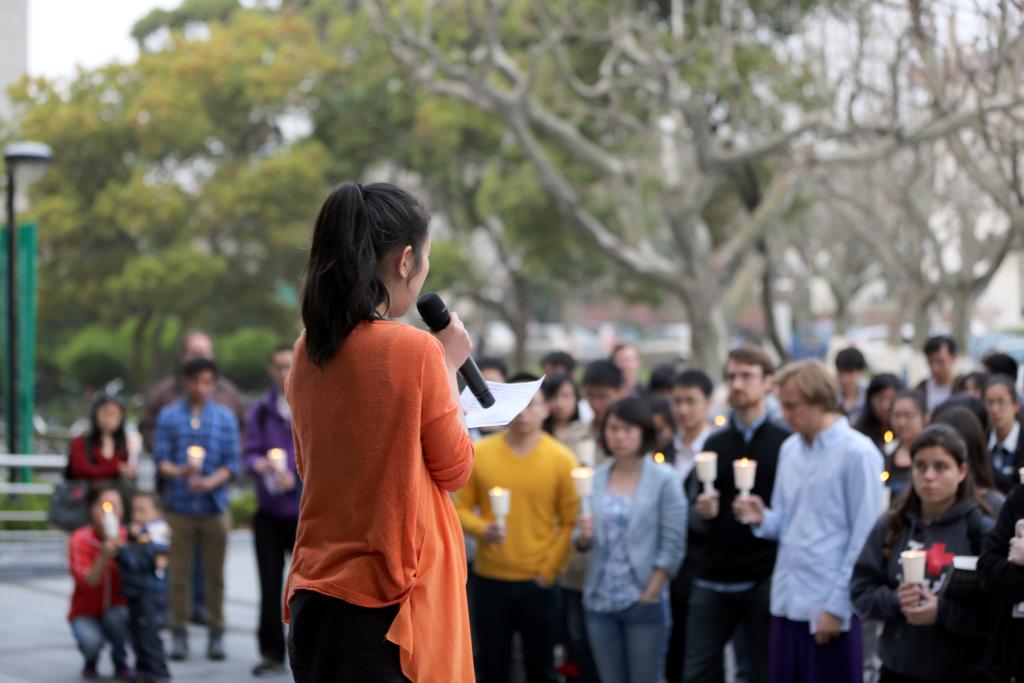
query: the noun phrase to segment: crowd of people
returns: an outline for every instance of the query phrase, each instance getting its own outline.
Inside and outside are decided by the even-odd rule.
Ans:
[[[282,346],[271,353],[268,364],[270,388],[247,408],[237,387],[220,375],[209,336],[191,331],[181,344],[177,374],[159,381],[147,395],[139,425],[143,444],[157,465],[157,491],[141,491],[134,486],[139,467],[130,456],[125,430],[126,406],[116,397],[100,393],[93,400],[89,430],[72,441],[66,475],[71,481],[89,481],[88,522],[70,535],[69,566],[75,584],[68,618],[77,644],[85,660],[81,674],[87,679],[99,678],[99,657],[105,643],[110,643],[115,676],[121,680],[170,681],[168,659],[181,662],[189,657],[188,622],[207,626],[206,656],[212,660],[225,660],[224,629],[225,560],[230,523],[229,486],[243,477],[252,477],[258,505],[252,524],[257,569],[261,593],[257,643],[260,660],[252,669],[254,677],[284,673],[286,656],[282,608],[282,579],[295,541],[301,486],[297,476],[289,407],[282,390],[292,364],[292,347]],[[159,633],[167,628],[172,636],[168,652]],[[134,668],[127,662],[126,643],[135,653]]]
[[[957,346],[949,337],[935,337],[924,346],[931,376],[910,389],[893,373],[871,374],[863,355],[852,347],[836,355],[834,372],[815,360],[777,364],[757,346],[736,346],[721,369],[658,367],[645,374],[636,348],[626,345],[581,369],[567,352],[544,357],[542,390],[506,428],[471,430],[476,452],[469,481],[451,496],[466,542],[469,576],[466,593],[478,681],[509,682],[517,652],[529,681],[723,682],[729,649],[739,678],[748,681],[863,681],[867,672],[883,682],[1021,680],[1024,675],[1024,454],[1016,362],[1000,353],[984,358],[984,369],[957,377]],[[208,336],[193,332],[181,345],[179,372],[150,391],[140,424],[145,446],[158,464],[159,490],[145,493],[126,485],[137,473],[125,436],[125,405],[103,394],[93,402],[90,431],[71,444],[68,477],[91,481],[88,522],[69,538],[69,559],[75,587],[68,619],[89,679],[97,677],[100,651],[109,643],[116,676],[122,680],[167,681],[173,661],[190,657],[187,622],[207,625],[206,657],[224,659],[224,567],[229,525],[228,496],[231,483],[251,476],[259,502],[252,529],[261,593],[255,677],[285,672],[286,644],[282,622],[282,581],[296,537],[301,490],[285,383],[292,364],[292,347],[276,348],[269,361],[270,389],[246,409],[237,388],[220,376]],[[533,374],[510,375],[501,360],[482,358],[478,363],[489,380],[534,382]],[[159,633],[170,629],[169,652]]]

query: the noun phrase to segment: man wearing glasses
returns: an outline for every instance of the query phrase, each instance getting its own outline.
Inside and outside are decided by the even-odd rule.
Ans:
[[[776,542],[756,538],[748,527],[730,512],[737,493],[733,473],[733,461],[745,458],[757,464],[753,493],[762,497],[771,495],[780,447],[790,433],[769,419],[765,400],[773,385],[774,363],[762,349],[742,345],[729,353],[724,374],[732,413],[729,423],[707,440],[703,449],[719,454],[715,492],[698,495],[695,514],[707,525],[707,542],[689,600],[683,680],[694,683],[723,681],[722,650],[739,626],[743,627],[747,652],[738,653],[742,661],[748,655],[752,683],[767,680],[768,664],[770,580],[776,556]]]

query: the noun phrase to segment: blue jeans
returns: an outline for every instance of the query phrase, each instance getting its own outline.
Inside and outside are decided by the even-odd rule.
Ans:
[[[663,599],[658,604],[635,603],[623,611],[611,613],[600,613],[585,609],[586,627],[594,659],[602,681],[629,683],[659,683],[664,671],[671,617],[668,599]]]
[[[126,644],[129,638],[129,611],[127,606],[113,606],[100,617],[83,616],[72,619],[70,623],[71,629],[77,645],[87,662],[96,662],[106,642],[110,642],[112,649],[112,660],[116,668],[127,665]]]

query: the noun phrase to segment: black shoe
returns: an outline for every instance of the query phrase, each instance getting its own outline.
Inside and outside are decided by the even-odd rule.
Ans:
[[[261,663],[252,668],[252,675],[255,677],[265,677],[281,675],[285,673],[285,668],[283,662],[268,659],[264,659]]]
[[[207,654],[208,659],[216,661],[221,661],[226,659],[226,655],[223,643],[223,629],[210,629],[209,636]]]
[[[170,659],[176,661],[184,661],[188,656],[189,652],[187,634],[186,629],[175,629],[172,634],[172,644],[170,652]]]

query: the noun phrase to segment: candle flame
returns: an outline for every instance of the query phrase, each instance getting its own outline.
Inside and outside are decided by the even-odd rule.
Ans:
[[[745,457],[739,460],[739,462],[741,467],[745,467],[749,466],[749,460]]]
[[[101,508],[102,506],[103,511],[109,513],[109,512],[113,512],[113,505],[109,501],[104,501],[106,502],[103,502]]]
[[[725,426],[727,419],[724,415],[719,415],[714,418],[714,424],[719,427]]]
[[[894,440],[895,436],[892,430],[885,430],[883,437],[884,443],[889,444]]]
[[[499,486],[494,486],[496,487],[491,488],[489,492],[492,495],[499,496],[505,494],[505,489]]]
[[[578,479],[586,479],[591,477],[593,472],[591,468],[587,467],[577,467],[572,470],[571,474],[573,478]]]
[[[883,471],[880,478],[883,483],[888,481],[890,477],[890,473],[887,471]]]
[[[189,457],[197,458],[205,456],[205,450],[200,446],[191,446],[187,448],[187,453]]]
[[[268,457],[272,459],[281,459],[285,457],[285,450],[278,448],[273,448],[268,453]]]
[[[664,464],[665,461],[665,457],[663,453],[659,452],[658,452],[654,454],[654,461],[659,464]]]

